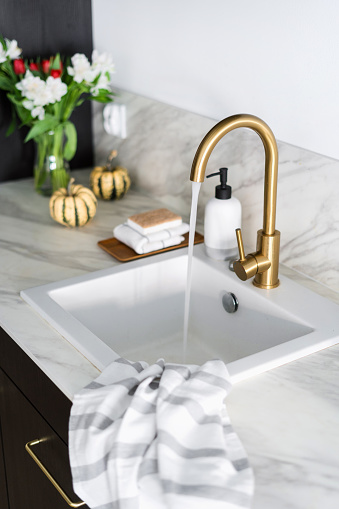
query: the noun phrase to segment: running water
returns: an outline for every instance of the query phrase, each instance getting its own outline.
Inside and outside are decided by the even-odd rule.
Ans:
[[[188,258],[187,277],[185,297],[184,320],[183,343],[183,362],[186,362],[188,331],[189,312],[190,302],[191,287],[192,277],[192,262],[194,241],[196,224],[197,210],[198,198],[201,186],[201,182],[192,182],[192,197],[190,219],[189,239],[188,254]]]

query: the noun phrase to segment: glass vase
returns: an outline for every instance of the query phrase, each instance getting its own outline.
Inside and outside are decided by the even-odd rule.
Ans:
[[[65,138],[63,129],[58,129],[55,131],[50,131],[42,134],[35,138],[36,148],[36,155],[34,167],[34,172],[35,190],[40,194],[46,196],[50,196],[58,189],[62,187],[67,187],[70,177],[69,163],[64,156],[64,152]]]

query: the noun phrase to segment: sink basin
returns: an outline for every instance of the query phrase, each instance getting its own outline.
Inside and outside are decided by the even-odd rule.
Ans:
[[[168,362],[183,362],[183,336],[184,304],[187,268],[187,248],[123,264],[82,276],[21,291],[22,298],[27,302],[94,365],[101,370],[117,357],[122,356],[132,360],[144,360],[151,363],[162,357]],[[203,245],[199,245],[194,248],[191,302],[186,363],[199,364],[212,358],[222,358],[227,364],[233,383],[297,359],[339,342],[339,306],[281,275],[279,287],[269,291],[255,288],[250,281],[242,282],[228,268],[227,262],[220,262],[206,258]],[[223,297],[230,293],[235,294],[239,308],[233,313],[226,312],[223,305]]]

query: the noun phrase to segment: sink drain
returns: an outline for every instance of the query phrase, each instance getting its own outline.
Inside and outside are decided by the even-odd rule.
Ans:
[[[237,311],[239,306],[239,303],[237,298],[234,293],[228,292],[223,295],[222,300],[222,304],[224,308],[227,313],[233,313]]]

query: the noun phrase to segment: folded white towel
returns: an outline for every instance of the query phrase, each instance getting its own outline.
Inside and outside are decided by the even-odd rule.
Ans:
[[[176,227],[166,229],[146,235],[141,234],[135,230],[126,223],[123,223],[114,228],[113,232],[113,236],[130,247],[138,254],[144,254],[180,244],[184,239],[183,235],[189,231],[189,226],[186,222]]]
[[[92,509],[207,509],[229,509],[250,508],[254,485],[253,474],[243,447],[231,425],[224,401],[231,388],[227,368],[221,360],[209,361],[200,367],[164,363],[162,359],[152,366],[138,362],[134,363],[120,357],[106,368],[101,375],[74,397],[69,424],[69,451],[74,490],[81,499]]]

